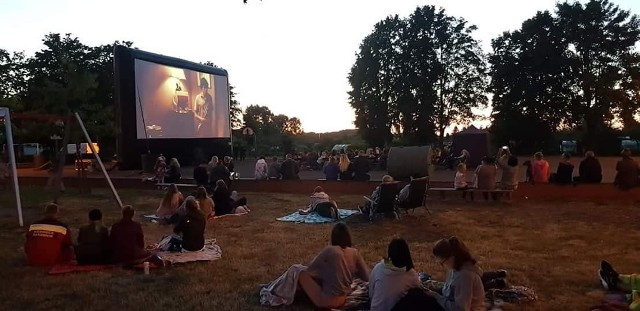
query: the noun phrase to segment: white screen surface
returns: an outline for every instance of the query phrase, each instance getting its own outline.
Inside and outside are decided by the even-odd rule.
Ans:
[[[137,139],[188,138],[230,138],[229,107],[228,81],[227,77],[178,68],[135,59]]]

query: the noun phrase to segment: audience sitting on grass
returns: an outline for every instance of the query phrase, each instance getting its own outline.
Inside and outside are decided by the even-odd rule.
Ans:
[[[281,179],[280,168],[280,164],[278,163],[278,159],[277,157],[273,157],[271,162],[268,166],[268,176],[267,176],[269,180],[277,180]]]
[[[213,199],[215,208],[215,212],[217,216],[229,214],[241,214],[249,212],[247,205],[247,201],[245,197],[239,198],[236,191],[230,192],[226,184],[223,180],[218,180],[213,194]]]
[[[359,151],[358,156],[354,158],[352,165],[353,173],[354,171],[353,179],[357,181],[369,181],[371,177],[368,173],[370,170],[370,166],[368,158],[364,151]]]
[[[89,212],[89,224],[80,228],[77,239],[76,254],[77,261],[79,265],[98,265],[107,264],[109,261],[109,231],[107,227],[102,224],[102,212],[98,209],[94,209]]]
[[[290,154],[286,154],[285,161],[281,164],[280,168],[280,172],[283,180],[298,180],[300,179],[298,175],[300,170],[299,167],[298,163],[295,162]]]
[[[59,263],[66,263],[71,261],[75,258],[72,243],[71,235],[69,227],[58,219],[58,214],[59,210],[58,205],[52,203],[46,206],[45,211],[45,217],[31,224],[26,235],[26,241],[24,249],[27,257],[27,264],[31,266],[52,266]]]
[[[497,170],[494,158],[490,157],[484,157],[481,162],[481,165],[477,167],[475,174],[475,188],[479,190],[484,190],[491,191],[496,189],[496,180]],[[489,200],[489,192],[483,192],[483,196],[485,200]],[[497,195],[494,191],[491,195],[493,200],[497,200]]]
[[[563,154],[557,168],[557,172],[550,177],[553,183],[564,185],[569,184],[573,182],[573,175],[574,165],[570,161],[570,155],[567,153],[563,153]]]
[[[324,166],[323,171],[325,175],[326,180],[334,181],[338,180],[340,172],[340,169],[335,157],[331,156],[328,161],[326,165]]]
[[[592,310],[623,310],[640,311],[640,274],[620,274],[614,269],[610,263],[602,260],[600,269],[598,272],[601,282],[604,288],[610,291],[618,291],[627,295],[618,302],[605,302]]]
[[[542,152],[536,152],[534,155],[534,159],[531,165],[532,175],[532,179],[533,183],[548,183],[550,175],[549,164],[544,158]]]
[[[622,159],[617,162],[616,169],[617,173],[615,177],[614,185],[620,189],[624,190],[628,190],[634,187],[638,186],[639,182],[640,174],[640,169],[637,162],[631,158],[631,149],[626,148],[621,152]]]
[[[189,251],[200,251],[204,246],[204,235],[206,224],[206,219],[202,212],[199,208],[197,200],[186,200],[186,214],[178,222],[174,228],[174,233],[182,236],[182,249]]]
[[[340,156],[338,165],[339,167],[339,179],[342,180],[352,180],[353,178],[353,174],[352,165],[347,154],[343,153]]]
[[[196,193],[195,198],[197,201],[199,208],[206,220],[215,216],[215,205],[212,199],[208,196],[207,191],[205,187],[200,186],[196,189]]]
[[[268,175],[268,166],[264,156],[261,156],[257,161],[255,165],[254,175],[256,180],[262,180],[267,179]]]
[[[360,255],[357,249],[353,247],[352,239],[348,227],[343,223],[338,223],[332,228],[330,246],[325,247],[311,262],[306,270],[300,272],[298,280],[299,286],[310,299],[317,308],[335,308],[339,307],[345,303],[347,295],[351,293],[351,284],[356,277],[364,281],[369,281],[369,269]]]
[[[366,200],[363,207],[358,206],[358,208],[362,214],[367,214],[365,215],[373,216],[376,212],[379,203],[381,188],[382,183],[383,184],[395,183],[394,178],[388,175],[383,175],[381,184],[377,186],[372,193],[369,199],[370,200]]]
[[[500,184],[500,188],[503,190],[516,190],[518,186],[518,174],[519,170],[518,163],[518,157],[514,156],[507,152],[501,156],[498,162],[498,166],[502,173]]]
[[[462,191],[462,197],[466,199],[466,192],[465,190],[471,189],[467,181],[466,172],[467,174],[467,169],[466,164],[460,162],[457,166],[457,170],[454,179],[454,189]]]
[[[194,168],[193,173],[193,178],[197,186],[205,186],[209,184],[208,167],[207,162],[205,161],[201,161],[199,165]]]
[[[213,156],[209,165],[210,170],[209,177],[209,181],[212,188],[218,180],[223,180],[228,185],[230,182],[230,172],[226,166],[219,160],[217,156]]]
[[[574,179],[578,182],[583,183],[600,183],[602,180],[602,168],[600,163],[592,151],[587,151],[584,159],[580,163],[578,171],[579,175]]]
[[[433,254],[440,265],[447,269],[447,274],[445,283],[441,293],[431,291],[426,293],[437,301],[441,308],[440,310],[448,311],[467,310],[474,311],[487,310],[484,303],[485,297],[485,293],[483,283],[481,278],[482,272],[480,268],[476,265],[476,261],[462,241],[455,237],[451,237],[437,242],[433,249]]]
[[[414,266],[408,244],[404,239],[393,239],[388,246],[387,257],[375,265],[371,273],[369,283],[370,311],[389,311],[405,296],[410,289],[422,286],[417,273],[414,269]]]
[[[183,204],[184,198],[181,192],[180,192],[175,184],[171,184],[167,189],[164,195],[156,212],[156,216],[160,218],[167,219],[169,218],[177,212],[179,207]]]
[[[150,261],[157,265],[164,265],[161,259],[145,249],[144,235],[140,223],[132,221],[135,213],[133,207],[125,205],[122,209],[122,219],[114,224],[111,229],[110,238],[111,262],[114,264],[131,265],[135,265],[146,261]]]
[[[171,158],[169,165],[165,173],[164,182],[167,183],[177,183],[180,181],[181,177],[181,172],[180,165],[177,159],[175,158]]]

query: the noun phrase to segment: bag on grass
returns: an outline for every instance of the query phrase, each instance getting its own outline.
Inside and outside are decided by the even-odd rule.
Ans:
[[[164,237],[163,238],[158,244],[157,247],[163,251],[176,252],[181,252],[182,250],[182,238],[176,235],[169,235]]]
[[[339,214],[339,212],[337,206],[335,202],[321,202],[323,203],[318,203],[315,208],[315,210],[318,214],[319,215],[323,217],[330,218],[338,220],[340,219]]]

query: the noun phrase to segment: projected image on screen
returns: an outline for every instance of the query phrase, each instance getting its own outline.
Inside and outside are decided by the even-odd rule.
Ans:
[[[223,138],[230,137],[228,83],[226,77],[163,65],[136,59],[135,63],[137,132],[138,139],[153,138]]]

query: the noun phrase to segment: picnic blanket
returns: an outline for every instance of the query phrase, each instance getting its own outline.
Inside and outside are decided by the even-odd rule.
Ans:
[[[79,265],[74,261],[67,263],[61,264],[57,264],[50,269],[48,273],[50,275],[58,275],[76,272],[84,272],[104,270],[113,268],[115,266],[107,265]]]
[[[289,222],[318,224],[335,222],[335,219],[323,217],[314,212],[307,215],[302,215],[297,211],[293,213],[286,216],[275,219],[278,221]],[[355,210],[339,209],[340,219],[344,219],[352,215],[359,213],[359,211]]]
[[[267,306],[272,306],[289,305],[293,303],[297,289],[298,279],[299,273],[308,269],[303,265],[297,264],[292,266],[279,277],[270,283],[262,286],[260,293],[260,304]]]
[[[163,260],[172,264],[186,263],[190,262],[203,261],[214,261],[220,259],[222,254],[221,248],[217,245],[215,239],[209,239],[205,241],[204,249],[197,251],[190,251],[174,252],[162,251],[157,253]]]

